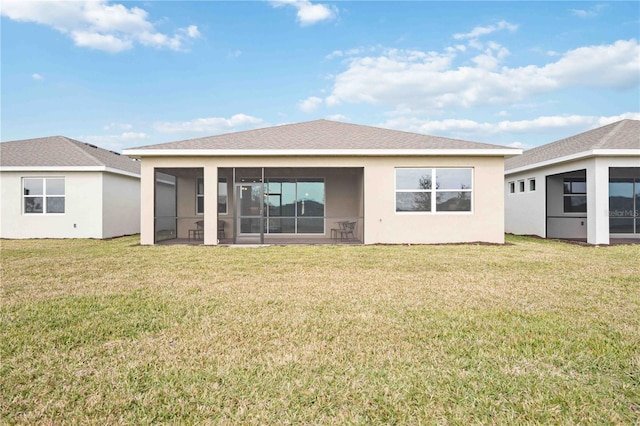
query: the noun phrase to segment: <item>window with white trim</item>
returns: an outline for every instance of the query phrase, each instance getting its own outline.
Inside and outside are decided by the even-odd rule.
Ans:
[[[519,191],[520,193],[525,192],[525,182],[524,180],[520,180],[519,182],[518,180],[518,185]]]
[[[218,214],[227,214],[227,206],[228,194],[227,183],[226,178],[219,178],[218,185]],[[203,178],[198,178],[196,181],[196,214],[204,214],[204,182]]]
[[[535,191],[536,189],[536,182],[535,178],[530,178],[528,182],[529,182],[529,191]]]
[[[514,183],[513,181],[508,183],[509,187],[509,193],[511,194],[515,193],[515,181]]]
[[[472,208],[472,191],[473,169],[469,168],[396,168],[396,181],[395,185],[396,201],[396,212],[470,212]]]
[[[586,183],[586,179],[582,178],[566,178],[563,183],[564,189],[564,213],[587,213]]]
[[[24,214],[61,214],[65,213],[65,177],[57,177],[53,178],[22,178],[23,196],[23,210]]]

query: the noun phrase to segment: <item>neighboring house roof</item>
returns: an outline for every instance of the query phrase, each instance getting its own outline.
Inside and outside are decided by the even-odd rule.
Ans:
[[[70,169],[99,170],[121,172],[128,174],[140,175],[140,163],[126,156],[100,148],[96,146],[62,136],[47,137],[6,142],[0,143],[0,169],[5,170],[15,169],[24,170],[57,170]]]
[[[127,155],[137,156],[172,155],[352,155],[400,155],[418,153],[423,154],[454,155],[468,153],[463,151],[473,151],[481,155],[520,155],[521,150],[494,145],[379,128],[324,120],[311,121],[186,140],[132,148],[124,151]]]
[[[538,147],[524,152],[521,156],[505,160],[505,169],[507,173],[535,168],[561,162],[599,155],[635,155],[640,156],[640,121],[626,119]]]

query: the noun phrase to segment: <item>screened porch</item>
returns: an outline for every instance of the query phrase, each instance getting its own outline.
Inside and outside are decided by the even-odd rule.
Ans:
[[[156,244],[203,244],[205,233],[215,232],[219,244],[362,244],[364,223],[363,210],[363,168],[309,168],[266,168],[217,168],[218,184],[214,189],[204,187],[204,168],[156,168],[154,190],[154,235]],[[204,209],[206,197],[217,197],[217,225],[204,227]]]

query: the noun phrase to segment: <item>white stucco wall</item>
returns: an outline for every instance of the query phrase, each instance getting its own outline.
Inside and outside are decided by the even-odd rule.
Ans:
[[[542,236],[552,236],[558,238],[586,238],[589,244],[609,244],[609,222],[608,218],[609,200],[609,167],[640,167],[640,158],[631,156],[626,157],[602,156],[550,165],[522,172],[505,174],[504,180],[505,196],[505,232],[523,235],[531,234]],[[584,213],[563,213],[562,188],[546,188],[546,177],[571,172],[586,169],[587,191],[587,218],[585,224]],[[531,178],[536,178],[536,193],[519,193],[517,185],[518,180]],[[509,194],[509,182],[516,182],[516,194]],[[564,216],[552,220],[547,230],[547,214],[554,216]],[[546,199],[546,194],[553,195],[554,191],[558,194],[556,201]]]
[[[0,198],[1,202],[0,237],[20,239],[27,238],[102,238],[102,173],[98,172],[12,172],[2,171],[0,175]],[[23,214],[22,185],[22,177],[65,177],[65,214]]]
[[[545,237],[545,201],[544,197],[546,184],[544,175],[538,172],[528,172],[509,176],[504,182],[505,204],[505,232],[522,235],[535,235]],[[524,181],[525,187],[524,193],[519,191],[519,181]],[[530,180],[535,180],[536,189],[533,192],[530,188]],[[510,193],[510,182],[514,182],[515,192]]]
[[[109,173],[102,173],[103,197],[103,211],[102,238],[109,238],[119,236],[136,234],[140,232],[140,179],[133,177]]]
[[[212,187],[206,181],[217,182],[217,174],[207,173],[218,168],[247,167],[345,167],[364,169],[364,244],[389,243],[435,243],[480,241],[498,243],[504,242],[504,212],[503,157],[407,157],[276,157],[262,158],[240,157],[145,157],[142,162],[141,244],[153,244],[153,180],[154,168],[182,167],[187,168],[204,168],[205,187]],[[473,167],[473,212],[395,213],[395,167]],[[205,228],[209,228],[208,223],[216,222],[216,197],[205,197],[205,224]],[[209,239],[205,232],[205,244],[216,244],[215,234],[211,233]]]

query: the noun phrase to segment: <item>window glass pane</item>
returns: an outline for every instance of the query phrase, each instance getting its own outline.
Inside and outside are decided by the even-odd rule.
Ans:
[[[227,205],[228,193],[227,184],[226,180],[220,180],[218,187],[218,214],[227,214]]]
[[[271,194],[267,196],[268,212],[269,217],[277,217],[282,215],[281,196],[280,194]]]
[[[628,182],[609,182],[609,217],[634,217],[634,206],[633,181]]]
[[[529,190],[531,191],[535,191],[536,189],[536,181],[533,179],[532,178],[529,182]]]
[[[43,179],[39,178],[36,179],[26,178],[23,181],[23,195],[43,195]]]
[[[584,194],[587,192],[586,189],[586,182],[584,181],[574,181],[571,186],[572,190],[572,193],[577,194]]]
[[[587,205],[586,196],[564,196],[564,212],[587,212]]]
[[[471,192],[467,191],[462,192],[437,192],[436,197],[436,211],[471,211]]]
[[[324,182],[298,182],[297,187],[298,201],[298,216],[324,216]]]
[[[471,189],[472,185],[472,169],[436,169],[436,189]]]
[[[204,197],[202,196],[197,196],[196,199],[197,206],[196,207],[196,213],[201,214],[205,213],[204,212]]]
[[[65,182],[64,178],[47,178],[46,181],[46,195],[65,195]]]
[[[43,197],[24,197],[24,213],[43,213]]]
[[[203,195],[204,193],[204,181],[202,178],[198,178],[197,181],[197,185],[196,194],[199,195]]]
[[[396,189],[402,190],[403,189],[432,189],[432,176],[431,169],[396,169]]]
[[[297,233],[324,233],[324,218],[299,218],[297,224],[298,222],[298,226]]]
[[[609,222],[610,226],[610,233],[633,233],[633,223],[634,219],[630,218],[628,219],[610,218]]]
[[[268,233],[295,233],[295,218],[286,219],[276,218],[274,219],[269,219],[268,224]]]
[[[296,195],[296,182],[282,182],[281,205],[281,215],[287,217],[295,217]]]
[[[396,212],[423,211],[431,211],[431,192],[396,192]]]
[[[65,211],[65,198],[63,197],[47,197],[47,213],[64,213]]]
[[[509,192],[511,193],[515,193],[515,184],[514,182],[510,182],[509,185]]]
[[[518,182],[519,188],[519,192],[524,192],[525,190],[525,185],[524,181],[520,181]]]

